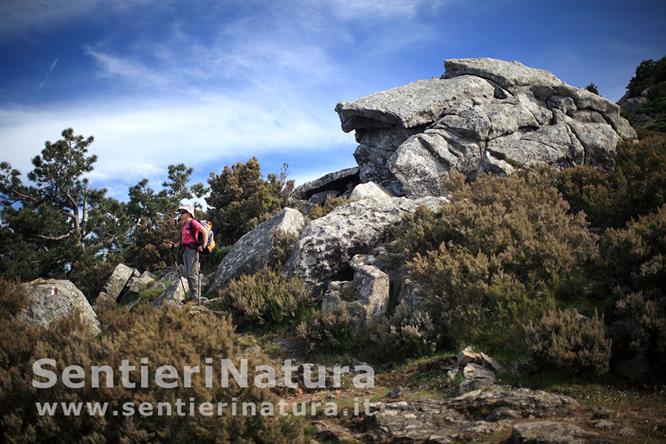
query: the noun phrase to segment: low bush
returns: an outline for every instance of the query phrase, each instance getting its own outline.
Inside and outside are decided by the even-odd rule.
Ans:
[[[630,219],[656,211],[666,200],[666,134],[655,134],[644,139],[637,143],[625,142],[618,145],[615,168],[609,172],[604,172],[590,166],[581,166],[563,170],[557,177],[558,188],[574,212],[584,211],[589,218],[593,227],[603,228],[612,227],[623,227]]]
[[[522,340],[520,333],[525,322],[538,319],[546,312],[554,308],[556,299],[569,302],[587,297],[589,281],[588,271],[597,251],[595,235],[589,234],[584,216],[569,214],[569,206],[542,173],[531,171],[504,178],[483,176],[470,186],[459,180],[451,193],[451,203],[443,204],[437,213],[421,207],[393,232],[396,239],[393,249],[404,257],[411,277],[424,290],[430,315],[446,347],[457,347],[461,342],[474,343],[491,348],[516,347]]]
[[[548,313],[538,322],[528,324],[526,328],[526,337],[529,350],[533,359],[540,369],[556,369],[572,375],[602,375],[608,372],[611,349],[611,344],[605,335],[603,319],[596,314],[592,319],[580,315],[576,310],[556,310]]]
[[[645,357],[650,356],[656,367],[663,366],[666,362],[666,297],[663,284],[666,280],[666,204],[656,212],[639,218],[629,223],[626,229],[610,229],[605,232],[600,244],[601,273],[600,278],[607,293],[611,295],[606,316],[614,344],[614,354],[617,359],[627,359],[637,355]]]
[[[434,352],[439,341],[437,330],[428,312],[421,310],[413,310],[402,301],[396,308],[392,316],[377,323],[370,331],[370,338],[377,347],[379,354],[392,360],[404,358],[423,356]]]
[[[242,328],[252,328],[256,327],[269,328],[296,324],[302,319],[310,307],[310,296],[302,280],[296,277],[288,277],[281,271],[266,267],[259,272],[249,275],[242,275],[236,279],[230,281],[223,289],[218,292],[219,301],[216,302],[215,307],[229,312],[238,326]]]
[[[291,418],[233,415],[228,408],[219,416],[140,415],[68,416],[59,411],[53,416],[39,416],[36,409],[35,402],[108,402],[108,409],[122,411],[125,402],[156,404],[181,399],[187,404],[191,397],[197,405],[203,402],[227,402],[234,397],[240,402],[277,401],[267,389],[238,387],[232,377],[228,388],[221,387],[219,365],[214,365],[213,388],[205,388],[204,377],[192,376],[191,389],[182,384],[182,369],[187,365],[204,365],[203,357],[212,357],[217,363],[220,358],[231,358],[238,367],[241,355],[230,320],[209,314],[191,315],[190,310],[171,307],[155,309],[146,304],[129,313],[101,303],[98,308],[102,334],[92,340],[87,329],[77,316],[61,319],[44,328],[19,320],[16,316],[25,304],[26,295],[20,286],[0,280],[0,381],[0,420],[3,442],[276,442],[288,443],[304,441],[302,426]],[[31,385],[33,361],[47,357],[55,360],[58,374],[67,366],[75,364],[85,368],[86,382],[84,388],[72,389],[65,387],[60,377],[53,388],[37,389]],[[158,366],[171,365],[178,369],[181,380],[176,389],[160,388],[151,380],[147,388],[139,388],[138,370],[141,358],[148,358],[149,374],[154,375]],[[91,365],[109,365],[114,371],[114,387],[107,387],[102,377],[101,388],[91,388]],[[121,384],[119,366],[124,358],[137,368],[130,379],[137,382],[137,389],[126,388]],[[255,360],[249,360],[249,375],[254,374]]]
[[[336,352],[338,353],[359,351],[364,343],[367,333],[363,325],[354,314],[345,309],[332,313],[323,314],[318,310],[313,310],[310,316],[299,324],[297,327],[298,336],[304,341],[308,352]]]
[[[326,215],[332,211],[336,208],[349,202],[348,198],[340,197],[329,197],[322,204],[318,204],[314,205],[310,212],[310,217],[313,219],[317,219],[322,217]]]

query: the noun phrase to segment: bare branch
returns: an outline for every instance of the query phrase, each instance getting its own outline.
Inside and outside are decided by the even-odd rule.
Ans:
[[[65,239],[69,237],[74,233],[70,232],[63,235],[57,236],[50,236],[38,234],[36,237],[46,240],[50,240],[57,241]]]

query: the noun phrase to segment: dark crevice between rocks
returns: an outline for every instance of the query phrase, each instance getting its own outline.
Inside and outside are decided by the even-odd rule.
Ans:
[[[132,279],[134,276],[134,270],[123,286],[121,290],[115,300],[116,303],[122,299],[128,291],[129,289],[129,284]]]
[[[315,194],[326,191],[335,191],[340,193],[340,195],[353,188],[357,185],[361,183],[359,170],[352,175],[339,178],[329,182],[319,187],[303,192],[301,197],[303,200],[307,200]]]
[[[583,165],[587,165],[587,148],[578,135],[574,129],[574,128],[569,125],[567,125],[567,127],[572,135],[576,138],[583,148]]]
[[[347,264],[339,270],[331,277],[329,281],[352,281],[354,276],[354,271],[350,265]]]

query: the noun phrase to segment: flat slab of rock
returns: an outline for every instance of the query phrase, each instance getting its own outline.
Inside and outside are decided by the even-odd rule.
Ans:
[[[558,86],[564,83],[548,71],[528,67],[517,61],[509,61],[487,58],[468,58],[466,59],[449,59],[444,62],[446,72],[444,77],[449,78],[466,75],[471,75],[490,80],[497,84],[504,89],[512,89],[516,87],[535,85],[543,85]]]
[[[54,321],[76,312],[80,314],[82,320],[90,329],[92,336],[100,332],[99,322],[95,313],[85,296],[74,284],[67,280],[45,279],[38,279],[22,285],[29,297],[29,305],[19,316],[19,318],[46,327]]]
[[[296,240],[305,226],[305,217],[297,210],[289,208],[284,208],[277,215],[261,224],[251,231],[242,236],[234,245],[218,266],[213,283],[209,291],[214,291],[220,288],[230,280],[246,273],[258,272],[262,267],[275,261],[274,252],[274,244],[279,238]]]
[[[433,122],[452,104],[463,98],[476,98],[481,101],[486,102],[493,98],[494,87],[482,78],[470,76],[461,76],[451,81],[442,79],[421,80],[367,96],[351,102],[343,102],[338,104],[335,109],[340,117],[343,131],[347,132],[357,129],[366,128],[393,127],[410,128]]]
[[[424,442],[447,443],[459,441],[470,441],[475,438],[496,432],[503,427],[501,423],[470,420],[458,412],[448,407],[444,401],[421,400],[409,402],[403,401],[388,403],[374,404],[378,410],[372,418],[373,426],[388,435],[386,442]]]
[[[484,390],[477,390],[469,392],[448,401],[448,405],[458,411],[465,412],[474,417],[486,418],[499,408],[509,409],[519,412],[524,417],[533,417],[542,418],[556,416],[566,416],[579,406],[573,398],[543,391],[524,388],[515,389],[505,386],[495,385]]]
[[[337,191],[339,196],[359,183],[359,167],[352,167],[329,173],[312,181],[304,183],[296,188],[292,193],[295,198],[304,200],[308,200],[314,195],[319,193]]]

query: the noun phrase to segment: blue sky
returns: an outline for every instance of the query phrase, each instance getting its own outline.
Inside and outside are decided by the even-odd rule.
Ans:
[[[445,0],[435,1],[403,0],[233,1],[105,0],[0,0],[0,157],[26,173],[46,140],[57,140],[63,128],[72,127],[79,134],[96,136],[91,151],[100,157],[91,178],[94,185],[108,188],[111,195],[126,200],[127,188],[147,176],[156,188],[165,176],[168,164],[183,162],[195,169],[194,180],[205,181],[211,171],[219,173],[224,165],[257,156],[265,172],[277,171],[283,162],[289,163],[290,176],[299,182],[355,164],[352,154],[356,146],[353,135],[341,132],[335,104],[413,81],[443,74],[443,59],[482,56],[522,61],[526,65],[547,69],[567,82],[580,87],[595,81],[603,95],[614,101],[620,98],[638,62],[666,55],[665,1],[607,1]]]

